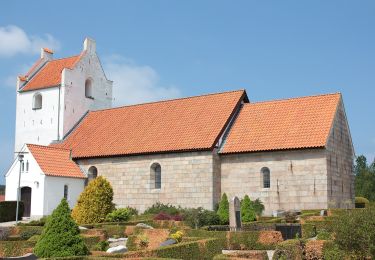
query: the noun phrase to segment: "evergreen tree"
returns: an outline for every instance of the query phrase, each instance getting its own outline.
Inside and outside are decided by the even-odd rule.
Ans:
[[[256,220],[256,216],[252,201],[250,199],[248,195],[245,195],[244,199],[241,202],[241,218],[242,222],[250,222]]]
[[[112,203],[113,197],[113,190],[111,185],[104,177],[100,176],[93,180],[86,186],[84,190],[80,195],[76,205],[72,212],[72,216],[78,224],[84,224],[99,223],[105,221],[107,214],[114,210],[114,204]]]
[[[34,248],[34,253],[39,257],[57,257],[78,256],[87,255],[89,251],[80,236],[79,228],[70,215],[70,209],[65,197],[53,212],[51,216],[48,218],[43,231]]]
[[[223,193],[221,200],[219,204],[219,207],[217,213],[219,217],[221,224],[228,224],[229,222],[229,204],[228,199],[226,193]]]
[[[355,167],[354,166],[356,178],[355,179],[355,193],[357,197],[364,197],[371,201],[375,201],[375,170],[374,163],[369,166],[367,163],[367,160],[365,156],[362,155],[357,157]]]

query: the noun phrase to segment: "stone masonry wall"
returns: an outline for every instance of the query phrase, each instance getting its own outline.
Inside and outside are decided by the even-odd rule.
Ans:
[[[221,185],[221,191],[226,192],[229,198],[236,196],[242,198],[246,193],[253,199],[259,198],[265,205],[265,215],[271,215],[274,210],[312,209],[327,208],[327,179],[326,156],[324,149],[304,150],[250,153],[227,155],[221,155],[221,176],[222,180]],[[271,183],[270,188],[263,188],[262,181],[261,170],[264,166],[270,168]]]
[[[330,135],[328,139],[326,154],[327,158],[328,178],[328,191],[329,207],[339,207],[344,208],[349,207],[353,207],[355,193],[354,190],[354,185],[353,164],[354,152],[351,139],[346,117],[343,104],[341,99]]]
[[[158,201],[184,207],[203,207],[209,209],[214,209],[213,196],[217,196],[218,191],[213,189],[213,184],[218,175],[217,169],[214,175],[214,161],[217,161],[211,152],[188,152],[186,153],[162,154],[92,159],[78,160],[78,164],[87,172],[90,166],[97,166],[98,174],[107,178],[112,184],[114,191],[114,202],[119,207],[124,207],[128,206],[135,207],[142,212],[148,207]],[[151,173],[150,166],[157,161],[161,166],[161,189],[154,189],[151,185]]]

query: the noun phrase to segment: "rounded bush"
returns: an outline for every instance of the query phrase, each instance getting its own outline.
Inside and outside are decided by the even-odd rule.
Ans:
[[[369,204],[369,200],[363,197],[355,197],[355,207],[358,208],[364,208]]]
[[[66,199],[62,199],[60,203],[46,222],[44,229],[35,246],[34,253],[39,257],[56,257],[79,256],[86,255],[88,254],[88,250],[81,237],[79,229],[77,225],[71,217],[69,206]]]
[[[131,211],[127,208],[121,208],[117,209],[106,215],[106,221],[113,222],[124,222],[129,220],[131,216]]]
[[[104,222],[108,214],[114,210],[114,204],[112,203],[113,197],[113,190],[111,185],[104,177],[100,176],[93,180],[86,186],[84,190],[80,195],[76,205],[72,212],[72,216],[78,224],[87,224]]]

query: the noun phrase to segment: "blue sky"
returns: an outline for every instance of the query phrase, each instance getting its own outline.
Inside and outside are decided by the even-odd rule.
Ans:
[[[375,156],[375,15],[375,1],[350,1],[344,0],[328,1],[164,1],[100,1],[37,1],[2,1],[0,11],[0,169],[1,176],[10,165],[13,154],[15,115],[15,93],[16,75],[26,72],[27,68],[39,57],[39,47],[49,47],[55,50],[55,57],[63,57],[80,53],[85,35],[94,38],[97,43],[97,50],[109,78],[115,80],[115,104],[124,104],[245,88],[251,101],[257,101],[335,92],[342,92],[357,155],[365,154],[371,162]]]

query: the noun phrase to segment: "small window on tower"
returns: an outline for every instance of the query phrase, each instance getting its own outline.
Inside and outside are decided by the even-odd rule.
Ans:
[[[95,99],[93,98],[92,87],[92,81],[91,79],[87,79],[85,82],[85,96],[86,98]]]
[[[42,95],[40,93],[36,93],[33,97],[32,109],[36,110],[38,109],[42,109]]]

